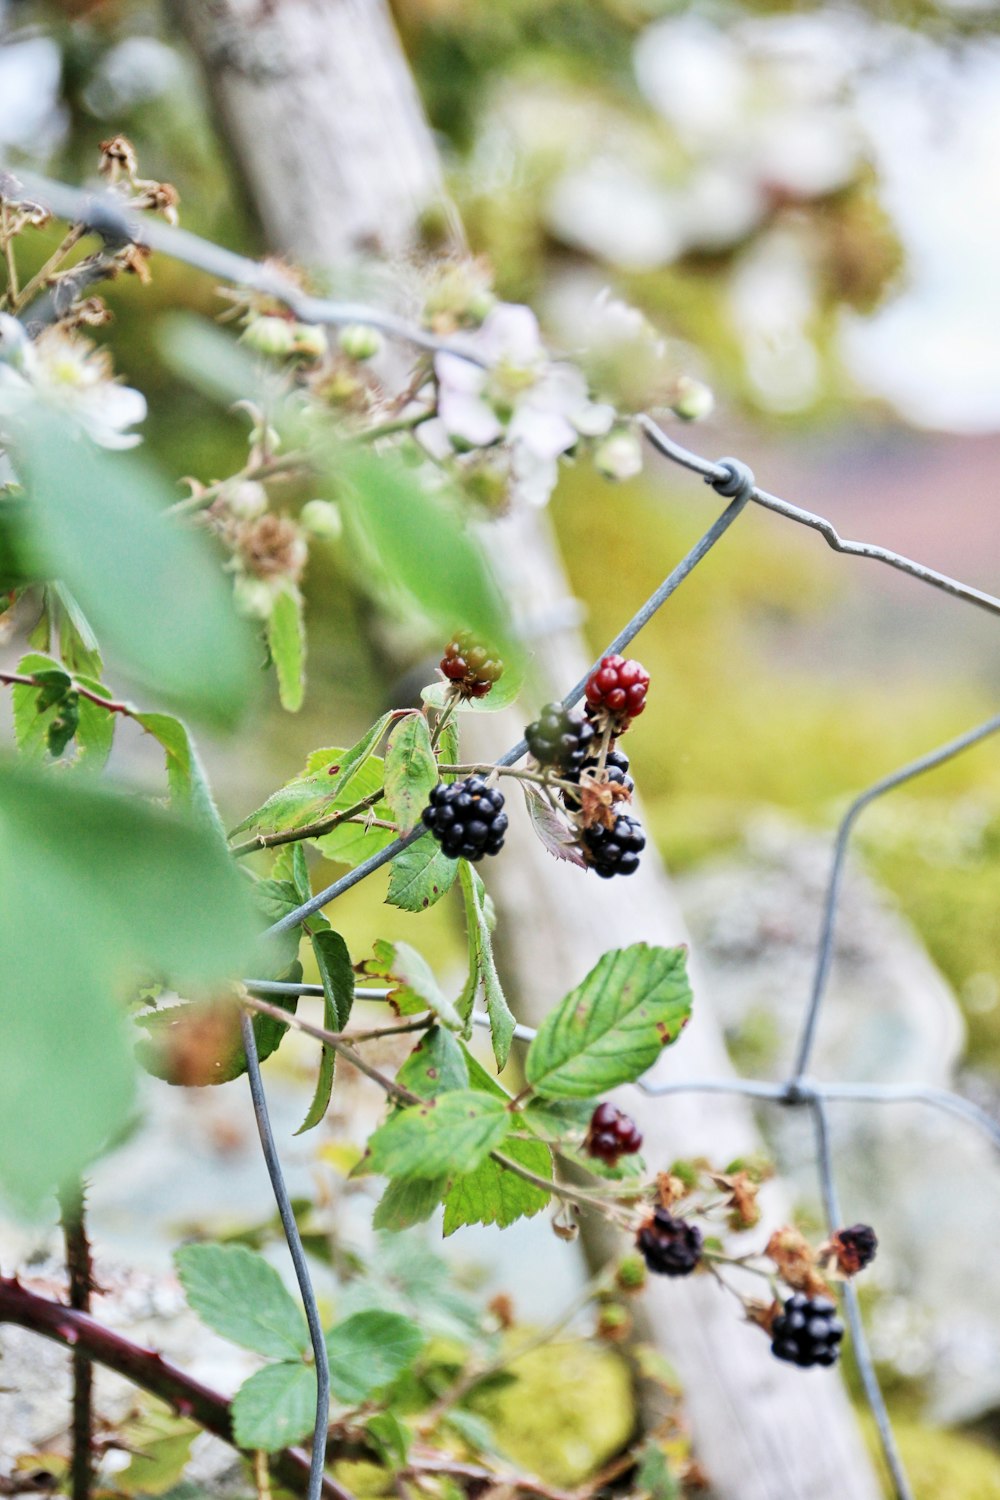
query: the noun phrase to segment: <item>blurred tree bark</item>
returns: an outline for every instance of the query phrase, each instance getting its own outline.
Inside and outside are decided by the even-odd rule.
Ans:
[[[224,134],[273,250],[330,270],[369,246],[397,252],[412,247],[422,210],[444,195],[437,153],[384,0],[179,0],[171,9],[201,61]],[[720,1500],[877,1500],[880,1492],[842,1385],[835,1376],[806,1376],[774,1360],[760,1331],[741,1325],[734,1303],[707,1277],[681,1283],[654,1278],[639,1309],[640,1333],[658,1344],[682,1375],[698,1456]],[[671,944],[684,939],[683,921],[656,850],[647,849],[640,874],[626,882],[601,882],[549,857],[514,807],[508,851],[485,873],[499,911],[498,942],[504,973],[520,1017],[535,1024],[607,948],[641,940]],[[552,698],[583,673],[587,648],[577,627],[564,625],[569,588],[546,517],[522,512],[490,527],[490,548],[517,619],[533,630],[538,682]],[[709,1109],[696,1095],[656,1102],[629,1089],[626,1106],[642,1127],[648,1159],[657,1164],[695,1153],[724,1163],[760,1148],[745,1102],[714,1095]],[[659,1066],[673,1077],[726,1074],[730,1065],[695,964],[696,1020]],[[521,735],[520,718],[510,712],[466,719],[465,738],[473,757],[492,758]],[[583,1226],[589,1255],[600,1260],[617,1251],[598,1225]],[[769,1207],[783,1210],[780,1186],[774,1188]]]

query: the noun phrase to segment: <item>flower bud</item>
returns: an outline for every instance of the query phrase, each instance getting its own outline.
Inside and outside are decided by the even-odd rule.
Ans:
[[[245,480],[223,490],[222,499],[232,516],[241,520],[254,520],[268,508],[268,496],[265,487],[257,481]]]
[[[323,359],[327,352],[327,339],[324,327],[296,322],[293,326],[293,353],[315,360]]]
[[[671,409],[679,417],[688,421],[702,420],[710,415],[714,408],[714,396],[711,390],[705,383],[687,376],[680,376],[676,382]]]
[[[380,332],[372,327],[361,324],[351,324],[342,328],[338,336],[338,343],[341,351],[349,358],[356,361],[365,361],[373,358],[382,352],[384,341]]]
[[[611,432],[608,436],[595,450],[594,461],[597,468],[605,477],[620,481],[634,477],[642,471],[642,450],[637,436],[629,430],[619,428]]]
[[[245,329],[240,339],[258,353],[275,357],[283,357],[293,352],[295,344],[295,330],[293,325],[284,318],[273,315],[266,315],[255,318]]]
[[[262,621],[269,619],[273,609],[275,595],[271,588],[263,580],[246,576],[238,576],[234,583],[234,602],[239,613],[245,617]]]
[[[315,537],[334,542],[340,539],[343,531],[343,523],[339,508],[335,503],[317,498],[306,503],[299,515],[300,525],[308,532]]]

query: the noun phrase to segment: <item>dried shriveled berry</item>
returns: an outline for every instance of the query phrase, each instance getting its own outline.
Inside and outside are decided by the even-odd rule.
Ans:
[[[615,1165],[622,1156],[639,1152],[642,1144],[642,1135],[630,1117],[609,1103],[603,1102],[596,1107],[591,1118],[584,1146],[587,1153],[611,1166]]]
[[[871,1226],[859,1223],[836,1231],[831,1240],[839,1269],[844,1275],[851,1276],[866,1268],[875,1258],[878,1245],[877,1235]]]
[[[664,1208],[658,1207],[638,1232],[636,1245],[651,1272],[671,1276],[682,1276],[692,1273],[701,1259],[703,1239],[699,1227],[672,1215]]]
[[[452,683],[465,699],[478,699],[488,694],[503,672],[503,662],[497,657],[491,656],[487,648],[477,643],[467,634],[461,633],[450,641],[440,662],[440,669],[448,681]]]

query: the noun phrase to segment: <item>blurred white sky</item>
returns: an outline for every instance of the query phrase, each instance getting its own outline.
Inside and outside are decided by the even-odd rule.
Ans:
[[[881,69],[859,88],[858,106],[883,177],[883,198],[897,224],[907,250],[907,288],[872,319],[845,318],[843,347],[858,381],[889,398],[909,421],[959,431],[988,431],[1000,428],[1000,43],[980,43],[952,56],[922,46],[895,67]]]

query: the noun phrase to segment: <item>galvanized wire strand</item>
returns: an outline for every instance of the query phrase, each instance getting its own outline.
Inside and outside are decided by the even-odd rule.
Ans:
[[[1000,730],[1000,713],[874,783],[853,800],[840,823],[836,839],[833,862],[825,899],[823,919],[811,994],[796,1054],[793,1075],[796,1080],[803,1076],[812,1052],[822,1002],[832,962],[834,930],[848,843],[858,816],[872,802],[902,784],[944,763]]]
[[[819,532],[833,550],[845,554],[869,558],[883,563],[966,602],[1000,616],[1000,599],[963,583],[894,551],[871,543],[843,539],[829,520],[788,502],[756,486],[750,497],[756,504]],[[714,485],[724,474],[725,459],[713,462],[691,452],[673,440],[648,415],[641,414],[636,421],[653,447],[665,457],[698,474]]]
[[[485,364],[482,354],[460,339],[441,339],[412,322],[381,309],[358,303],[311,296],[275,263],[254,261],[183,229],[170,226],[149,212],[137,212],[117,195],[107,190],[94,192],[57,182],[35,173],[18,169],[16,176],[30,196],[60,218],[84,225],[111,245],[138,244],[221,279],[272,297],[284,303],[302,322],[338,326],[361,324],[372,327],[392,338],[435,353],[450,353],[477,365]]]
[[[897,1445],[889,1416],[875,1370],[863,1323],[856,1291],[852,1282],[847,1280],[843,1288],[843,1298],[851,1335],[854,1356],[866,1398],[874,1416],[884,1457],[892,1478],[897,1500],[915,1500]],[[810,1104],[816,1134],[817,1162],[828,1229],[831,1234],[843,1224],[835,1180],[828,1122],[824,1102],[816,1096]]]
[[[315,1294],[272,1130],[260,1068],[256,1041],[251,1016],[244,1010],[240,1015],[241,1034],[247,1065],[247,1074],[261,1146],[303,1303],[314,1356],[317,1384],[316,1412],[306,1500],[322,1500],[330,1399],[330,1381],[327,1351]]]

